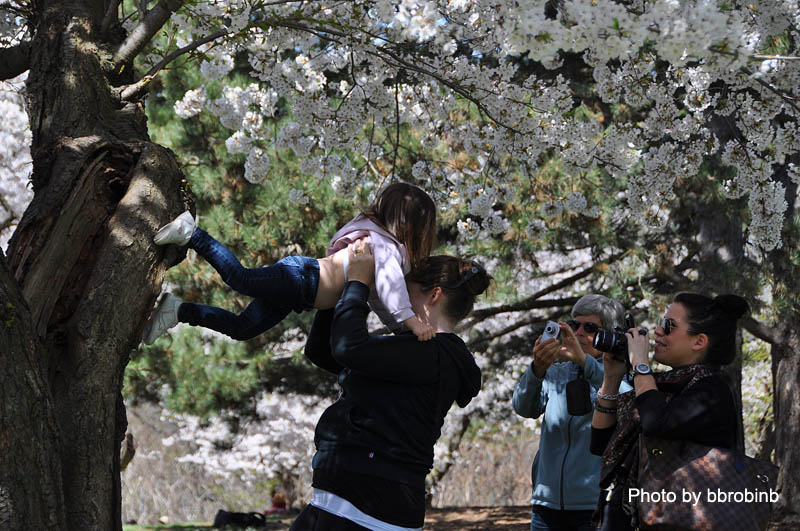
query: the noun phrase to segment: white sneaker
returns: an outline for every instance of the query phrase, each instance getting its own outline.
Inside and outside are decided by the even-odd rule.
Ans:
[[[196,226],[196,222],[191,213],[192,212],[186,211],[169,223],[160,228],[154,237],[154,242],[158,245],[174,244],[183,246],[188,243]]]
[[[178,308],[184,302],[170,293],[166,293],[157,307],[152,314],[144,329],[142,339],[145,344],[150,345],[167,330],[178,324]]]

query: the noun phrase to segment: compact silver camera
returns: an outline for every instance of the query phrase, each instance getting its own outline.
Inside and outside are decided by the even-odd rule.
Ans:
[[[560,338],[560,328],[557,322],[553,321],[548,321],[544,329],[540,342],[543,342],[551,338],[556,339]]]

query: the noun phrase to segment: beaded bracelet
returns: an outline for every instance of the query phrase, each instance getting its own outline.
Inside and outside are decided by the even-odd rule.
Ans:
[[[607,394],[599,393],[598,391],[597,396],[598,398],[610,401],[617,401],[619,397],[619,393],[613,394]]]
[[[602,413],[611,414],[615,414],[618,408],[614,407],[607,407],[595,402],[594,407],[595,410]]]

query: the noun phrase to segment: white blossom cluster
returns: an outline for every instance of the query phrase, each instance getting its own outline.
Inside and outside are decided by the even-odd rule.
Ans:
[[[31,161],[30,150],[31,134],[21,91],[24,81],[24,75],[7,82],[0,82],[0,248],[5,248],[13,230],[33,196],[33,191],[29,188],[27,176],[31,173]]]
[[[293,204],[309,204],[310,199],[303,190],[296,189],[292,188],[289,192],[288,197],[289,202]]]
[[[205,87],[201,87],[197,89],[188,91],[185,93],[183,98],[175,103],[174,108],[176,115],[182,119],[186,119],[198,115],[201,111],[206,98],[206,94]]]
[[[716,155],[738,172],[722,191],[728,195],[751,195],[750,242],[766,251],[777,247],[786,204],[778,199],[783,189],[767,183],[787,155],[800,150],[797,122],[799,111],[793,95],[800,83],[800,62],[755,56],[781,32],[793,32],[798,43],[798,1],[773,0],[754,7],[711,0],[636,2],[626,6],[610,0],[569,0],[558,3],[557,13],[547,13],[545,0],[401,0],[355,0],[351,2],[282,2],[256,8],[248,2],[212,2],[185,7],[174,20],[187,41],[224,27],[237,35],[200,66],[207,78],[225,80],[235,52],[247,51],[254,83],[247,89],[226,86],[220,99],[205,104],[233,133],[227,145],[231,152],[254,158],[274,140],[264,122],[273,118],[276,99],[286,98],[293,121],[278,128],[276,148],[292,150],[303,159],[302,171],[331,181],[341,195],[353,192],[353,179],[380,181],[387,176],[375,167],[392,168],[393,151],[371,143],[364,150],[364,126],[391,131],[398,122],[423,131],[422,148],[433,151],[444,141],[457,141],[462,152],[475,160],[498,160],[505,155],[534,164],[542,152],[558,152],[567,173],[578,175],[597,167],[628,184],[623,199],[626,217],[656,231],[665,228],[677,180],[698,177],[702,162]],[[465,238],[481,232],[500,236],[510,227],[488,186],[480,195],[473,189],[484,181],[486,172],[454,167],[433,157],[414,167],[414,178],[435,188],[452,209],[465,209],[470,217],[458,225]],[[561,67],[564,52],[581,54],[604,103],[627,105],[645,114],[645,121],[618,122],[609,126],[571,114],[580,103],[564,76],[521,75],[514,55],[524,52],[550,70]],[[569,197],[556,197],[539,212],[542,223],[566,210],[597,218],[599,210],[575,193]],[[453,114],[466,97],[484,120],[453,120]],[[175,107],[181,116],[191,116],[199,109],[200,93],[191,93]],[[712,114],[725,116],[737,131],[722,133],[710,126]],[[338,21],[318,24],[271,24],[270,20]],[[734,158],[726,134],[747,156]],[[472,56],[457,52],[467,42]],[[424,59],[416,50],[425,46]],[[495,62],[478,60],[492,55]]]
[[[209,472],[226,476],[234,474],[246,480],[261,478],[272,478],[285,482],[292,482],[305,493],[305,501],[309,499],[308,492],[311,482],[310,465],[314,452],[314,429],[321,414],[329,404],[320,398],[289,394],[277,394],[263,393],[257,400],[255,418],[242,425],[237,432],[232,432],[226,417],[233,414],[224,412],[205,423],[197,417],[190,415],[166,413],[178,426],[178,432],[162,441],[167,446],[178,440],[187,441],[195,450],[180,459],[184,461],[200,464]]]
[[[786,202],[779,197],[786,190],[770,182],[789,156],[800,151],[797,92],[800,81],[800,39],[799,0],[769,0],[752,4],[712,0],[637,0],[623,4],[610,0],[566,0],[556,4],[542,0],[384,0],[255,2],[251,0],[211,0],[186,4],[171,17],[163,50],[149,50],[154,59],[220,30],[228,34],[197,49],[204,79],[223,85],[221,97],[207,102],[205,86],[190,87],[174,108],[178,116],[188,119],[207,110],[232,132],[226,148],[248,158],[247,180],[260,183],[267,167],[264,152],[289,148],[303,161],[301,170],[334,183],[339,194],[353,193],[355,179],[380,183],[393,173],[397,157],[407,156],[403,146],[394,147],[391,133],[400,125],[423,131],[415,158],[427,164],[415,167],[414,177],[434,190],[443,206],[473,220],[485,234],[500,236],[511,227],[501,209],[488,206],[493,196],[475,197],[474,186],[484,184],[488,172],[453,164],[453,158],[433,156],[446,145],[474,161],[514,160],[528,173],[546,152],[558,154],[565,172],[577,178],[601,168],[626,188],[619,217],[658,231],[667,224],[675,182],[699,177],[703,161],[719,160],[737,173],[719,191],[729,196],[749,196],[749,243],[765,251],[779,247]],[[568,54],[592,75],[593,88],[604,104],[629,106],[632,118],[607,124],[574,111],[586,103],[561,68]],[[579,197],[557,197],[531,216],[547,223],[562,212],[578,212],[582,206]],[[245,87],[232,77],[235,59],[248,57],[252,83]],[[0,37],[9,43],[21,35],[20,20],[0,18]],[[279,101],[286,102],[292,122],[277,121],[275,113]],[[583,215],[598,216],[597,206],[586,202]],[[365,127],[382,138],[365,140]],[[553,73],[527,67],[531,60]],[[512,164],[493,174],[517,171]],[[772,55],[779,40],[781,55]],[[475,229],[465,218],[462,227]]]
[[[244,176],[247,181],[256,184],[262,181],[266,178],[270,163],[270,159],[268,154],[260,148],[255,147],[249,151],[247,159],[245,163],[245,169]]]
[[[204,77],[211,80],[221,79],[231,71],[234,67],[234,58],[228,54],[224,54],[209,61],[205,60],[201,63],[200,70]]]
[[[765,251],[780,247],[780,231],[786,207],[782,186],[771,181],[772,175],[785,160],[786,155],[800,150],[796,132],[799,107],[793,103],[800,69],[795,61],[755,56],[773,37],[787,30],[798,36],[798,1],[776,1],[744,6],[710,0],[639,2],[637,8],[612,2],[568,1],[560,5],[557,21],[544,16],[545,1],[518,1],[517,18],[508,17],[512,46],[535,57],[556,56],[560,51],[583,52],[587,63],[594,68],[594,80],[602,98],[609,103],[619,102],[651,109],[642,129],[617,126],[634,152],[644,152],[644,168],[629,175],[627,202],[632,217],[657,230],[663,227],[668,217],[660,206],[670,203],[674,180],[695,176],[704,157],[719,153],[720,143],[708,120],[711,112],[730,117],[737,125],[735,149],[743,155],[733,160],[728,145],[722,159],[738,171],[737,178],[727,183],[723,192],[732,197],[750,194],[750,242]],[[609,171],[627,172],[632,166],[615,160]],[[668,71],[661,74],[655,66],[656,59],[671,63]],[[722,83],[727,84],[727,99],[713,85]],[[788,55],[798,56],[797,42]],[[616,142],[607,132],[603,143]],[[597,146],[605,154],[615,150]]]

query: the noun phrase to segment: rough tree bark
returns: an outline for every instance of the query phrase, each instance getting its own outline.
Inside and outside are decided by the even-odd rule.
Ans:
[[[775,506],[774,525],[773,529],[784,531],[795,530],[800,527],[800,465],[796,449],[796,442],[800,436],[800,406],[797,399],[797,390],[800,386],[800,336],[791,325],[781,327],[778,335],[779,339],[772,347],[772,368],[775,385],[773,402],[775,421],[775,460],[780,469],[778,487],[780,498]],[[796,323],[800,313],[794,313],[792,322],[785,319],[784,323]]]
[[[65,519],[63,493],[61,486],[61,465],[58,455],[59,430],[49,389],[44,379],[40,345],[36,339],[31,325],[30,312],[21,292],[6,266],[4,258],[0,252],[0,374],[2,381],[0,388],[0,529],[65,529]]]
[[[42,1],[34,3],[37,14],[26,93],[31,124],[34,198],[10,242],[7,260],[0,256],[0,295],[4,313],[0,336],[4,351],[0,359],[0,526],[4,529],[121,529],[119,447],[127,424],[121,394],[123,371],[160,289],[165,270],[182,258],[176,249],[154,248],[151,235],[162,224],[190,206],[174,154],[149,141],[142,105],[119,101],[114,87],[124,81],[109,74],[110,50],[119,37],[99,31],[105,12],[103,1]]]
[[[775,177],[786,186],[788,206],[786,214],[787,221],[782,234],[783,252],[772,252],[770,259],[774,281],[773,293],[778,302],[777,329],[772,347],[772,365],[774,386],[775,450],[775,460],[780,469],[778,486],[780,498],[775,507],[775,529],[787,530],[800,528],[800,455],[797,449],[797,442],[800,438],[800,403],[796,393],[800,386],[800,334],[797,330],[797,324],[800,320],[800,202],[799,187],[791,181],[785,167]],[[790,161],[800,165],[800,154],[794,154]]]
[[[746,261],[744,249],[745,245],[745,237],[740,223],[735,223],[731,217],[714,208],[710,208],[703,201],[694,202],[695,212],[691,215],[697,226],[697,242],[700,247],[699,256],[698,284],[703,292],[707,292],[711,289],[719,294],[730,293],[746,295],[748,290],[743,289],[741,274],[721,275],[721,271],[741,271]],[[742,338],[741,331],[737,331],[736,344],[736,356],[733,362],[723,367],[723,371],[731,386],[739,415],[738,419],[739,423],[737,442],[738,448],[744,448],[744,427],[742,415],[743,407],[741,383],[743,362],[742,357]]]

